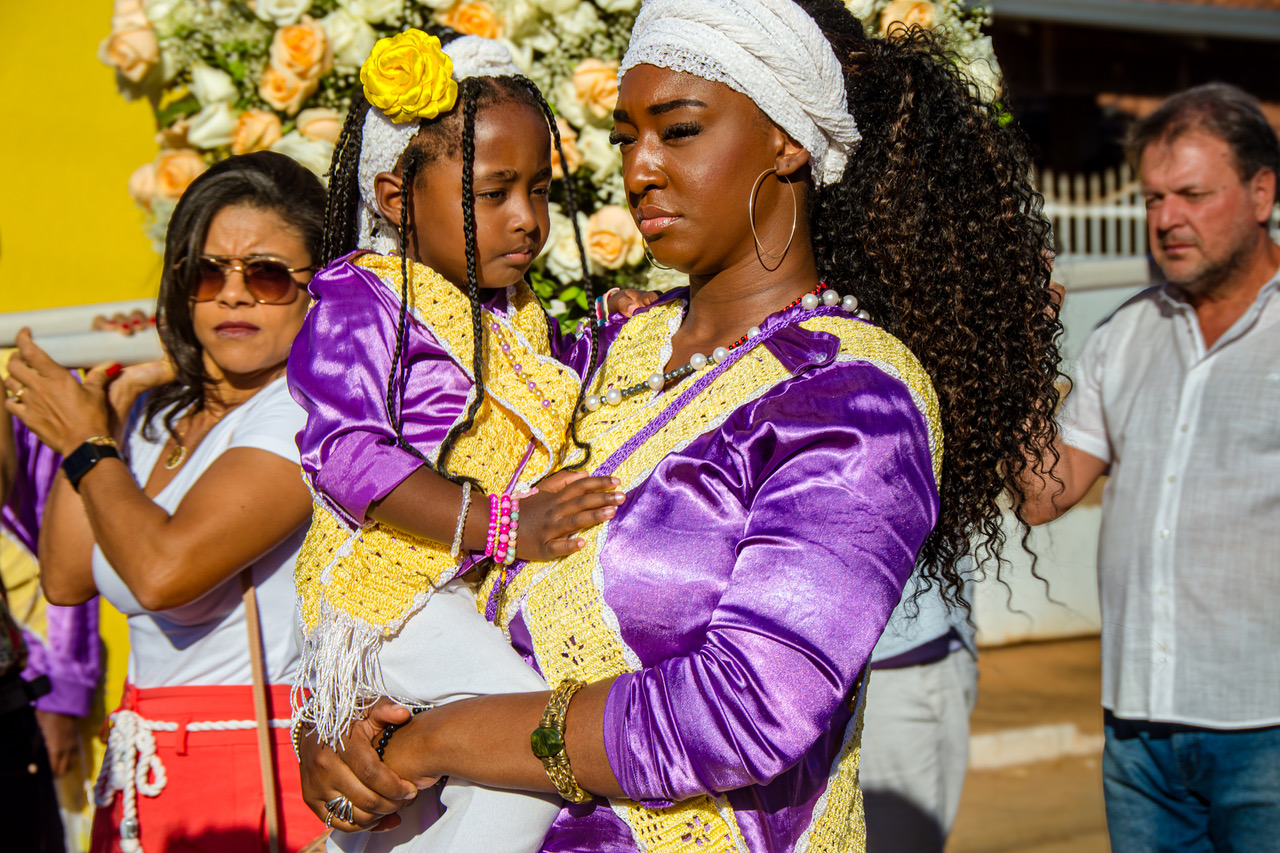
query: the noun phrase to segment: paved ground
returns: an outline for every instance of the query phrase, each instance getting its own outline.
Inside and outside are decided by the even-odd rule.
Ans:
[[[948,848],[949,853],[1109,853],[1101,788],[1100,755],[1068,755],[1051,760],[969,773],[957,820]],[[971,722],[975,737],[1001,732],[1007,734],[1054,724],[1075,726],[1083,739],[1096,741],[1103,729],[1099,700],[1099,644],[1095,638],[985,650],[980,660],[979,701]]]

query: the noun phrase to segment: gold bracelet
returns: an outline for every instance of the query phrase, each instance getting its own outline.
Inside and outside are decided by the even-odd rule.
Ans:
[[[568,705],[575,693],[586,684],[574,678],[566,678],[552,693],[539,725],[531,734],[531,747],[533,754],[541,760],[550,779],[561,796],[569,802],[580,803],[590,801],[593,797],[579,786],[572,772],[566,751],[564,737]]]
[[[96,436],[86,439],[81,443],[93,444],[99,446],[110,446],[119,449],[117,443],[113,437],[106,435]]]

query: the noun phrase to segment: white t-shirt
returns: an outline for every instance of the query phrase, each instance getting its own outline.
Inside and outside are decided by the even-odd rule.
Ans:
[[[128,617],[130,643],[129,682],[141,688],[199,685],[241,685],[253,682],[240,579],[237,574],[191,603],[163,611],[146,611],[137,601],[96,546],[93,553],[93,575],[101,595]],[[280,377],[223,418],[200,443],[172,481],[154,498],[156,504],[172,514],[197,479],[223,452],[234,447],[253,448],[273,453],[299,464],[295,435],[305,425],[306,413],[290,396],[284,376]],[[292,684],[299,656],[292,633],[295,605],[293,567],[308,526],[306,522],[252,564],[264,648],[267,680],[273,684]],[[168,436],[159,424],[155,442],[144,439],[140,422],[128,435],[127,460],[136,481],[146,484]]]

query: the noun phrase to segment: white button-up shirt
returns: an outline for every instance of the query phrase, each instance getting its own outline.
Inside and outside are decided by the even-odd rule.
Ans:
[[[1098,558],[1102,621],[1103,705],[1117,716],[1228,729],[1280,724],[1280,307],[1280,274],[1263,287],[1251,308],[1207,351],[1194,309],[1167,285],[1150,289],[1131,299],[1091,334],[1079,361],[1075,386],[1064,406],[1060,423],[1064,442],[1109,463]]]

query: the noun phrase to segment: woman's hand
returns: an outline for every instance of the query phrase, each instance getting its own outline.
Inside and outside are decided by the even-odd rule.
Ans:
[[[100,315],[93,318],[91,325],[91,331],[114,331],[126,336],[131,336],[136,333],[155,323],[155,318],[137,309],[127,314],[118,312],[112,316]]]
[[[107,399],[111,408],[117,440],[123,438],[119,433],[122,429],[134,404],[141,395],[148,391],[174,381],[176,374],[172,363],[167,360],[162,360],[142,363],[125,367],[107,388]]]
[[[16,341],[18,351],[9,361],[9,377],[4,381],[7,393],[6,409],[20,419],[47,445],[65,457],[89,438],[111,434],[111,420],[107,404],[106,386],[120,370],[120,365],[98,366],[89,371],[82,382],[78,382],[67,369],[58,364],[33,342],[30,331],[24,328],[18,334]]]
[[[577,535],[581,531],[611,519],[625,498],[624,493],[612,491],[620,482],[614,477],[591,477],[582,472],[563,471],[552,475],[539,484],[534,494],[520,500],[518,534],[516,542],[517,556],[522,559],[538,561],[562,557],[582,548],[586,542]]]
[[[353,805],[354,813],[352,822],[336,819],[328,820],[328,826],[345,832],[389,830],[400,824],[397,812],[417,796],[418,786],[399,777],[377,755],[375,744],[387,726],[407,723],[412,717],[407,708],[384,698],[379,700],[369,711],[365,718],[352,725],[343,740],[341,749],[336,751],[318,742],[313,733],[301,739],[300,754],[302,790],[305,803],[322,821],[330,818],[325,804],[337,797],[347,797]],[[436,781],[430,778],[422,787],[427,787]]]

